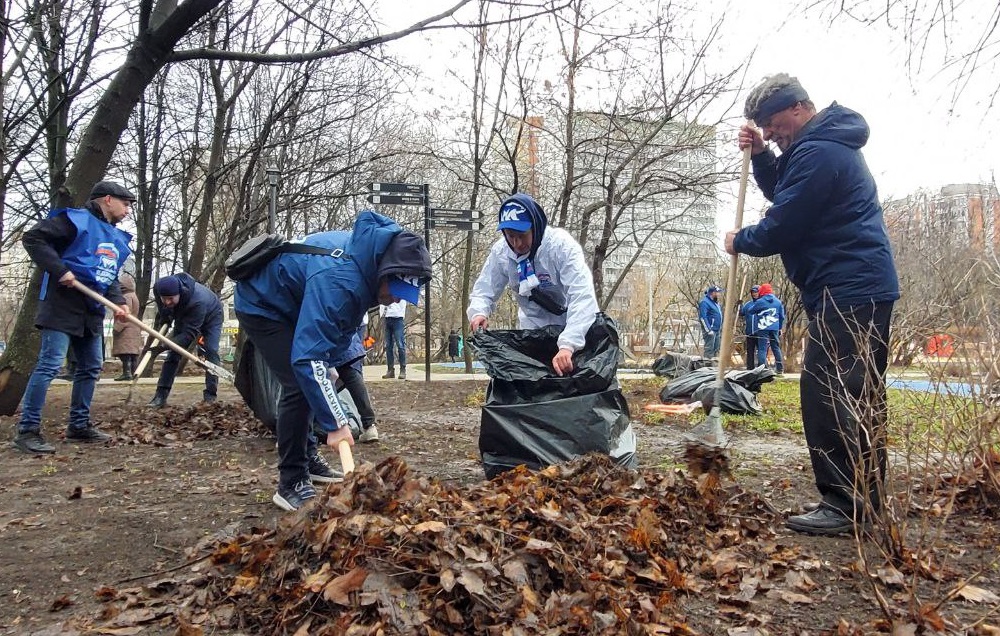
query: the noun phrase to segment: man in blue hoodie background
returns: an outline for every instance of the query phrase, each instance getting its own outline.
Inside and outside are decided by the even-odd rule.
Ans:
[[[707,289],[698,306],[699,322],[703,333],[704,347],[703,358],[716,358],[719,354],[721,343],[721,335],[723,320],[723,315],[719,303],[719,296],[725,290],[713,285]]]
[[[886,396],[885,392],[890,320],[894,302],[899,298],[899,285],[876,185],[860,150],[869,138],[869,127],[861,115],[836,103],[819,112],[798,80],[783,73],[765,78],[748,96],[744,115],[761,127],[743,126],[739,134],[739,148],[751,148],[754,180],[772,205],[758,224],[727,233],[725,244],[728,253],[764,257],[779,253],[789,279],[800,289],[809,324],[800,389],[804,430],[821,502],[813,511],[788,518],[787,524],[792,530],[814,534],[853,534],[856,523],[865,523],[868,512],[880,513],[884,497]],[[782,153],[778,156],[766,147],[772,140]]]

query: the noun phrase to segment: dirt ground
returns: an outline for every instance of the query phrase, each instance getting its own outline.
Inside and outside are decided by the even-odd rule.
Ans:
[[[144,408],[154,388],[140,385],[132,405],[126,405],[127,386],[101,383],[93,407],[94,422],[117,438],[108,446],[73,445],[62,442],[70,385],[53,384],[47,406],[43,433],[58,446],[55,456],[28,457],[5,444],[0,453],[4,475],[0,488],[0,634],[76,634],[67,618],[100,613],[101,604],[94,592],[105,586],[137,585],[181,568],[212,539],[252,527],[269,528],[284,514],[270,502],[276,483],[274,440],[247,413],[233,387],[220,386],[220,404],[196,407],[202,388],[199,384],[176,385],[169,408],[159,413]],[[477,447],[481,397],[486,381],[411,381],[373,381],[369,386],[379,418],[380,442],[356,447],[356,460],[367,463],[397,454],[420,473],[465,484],[483,479]],[[738,611],[759,616],[763,634],[831,633],[875,620],[880,615],[868,581],[853,566],[858,556],[853,540],[812,537],[781,531],[778,539],[814,558],[818,566],[809,575],[814,585],[807,600],[762,596]],[[732,448],[734,476],[746,489],[762,494],[781,512],[794,514],[815,496],[804,442],[800,436],[736,433]],[[954,519],[947,529],[949,568],[962,576],[985,569],[977,585],[999,592],[996,520],[967,516]],[[638,405],[657,401],[654,384],[625,384],[626,396],[633,407],[641,467],[672,471],[678,465],[677,446],[686,423],[644,424],[639,416]],[[750,633],[730,630],[716,599],[691,597],[679,601],[689,623],[701,633]],[[985,606],[968,603],[949,609],[954,625],[972,622]],[[175,629],[154,625],[136,630],[98,633],[175,634]],[[954,580],[929,584],[927,601],[939,599]],[[0,425],[0,439],[11,440],[17,418],[5,417]],[[187,422],[178,429],[169,424],[173,419]]]

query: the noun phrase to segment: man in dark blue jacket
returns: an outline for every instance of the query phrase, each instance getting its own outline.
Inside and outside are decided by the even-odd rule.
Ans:
[[[726,234],[726,251],[760,257],[780,254],[789,279],[800,289],[809,322],[800,389],[804,429],[821,502],[814,511],[788,518],[787,525],[795,531],[818,534],[848,534],[871,513],[881,512],[884,497],[885,441],[885,374],[887,369],[890,318],[894,302],[899,296],[898,280],[875,183],[861,152],[870,130],[861,115],[835,103],[818,112],[797,79],[781,74],[769,77],[750,92],[744,114],[762,129],[744,126],[739,133],[739,148],[751,148],[754,178],[772,205],[758,224]],[[778,157],[765,145],[773,140],[782,153]]]
[[[719,303],[719,296],[725,290],[713,285],[708,288],[698,305],[699,321],[703,333],[704,347],[703,357],[708,358],[718,357],[720,351],[723,316]]]
[[[753,316],[753,330],[757,339],[757,355],[756,366],[762,366],[767,364],[767,353],[769,346],[773,354],[775,362],[775,371],[779,374],[783,374],[783,359],[780,346],[780,334],[784,326],[785,318],[785,313],[783,305],[774,295],[772,286],[767,282],[758,287],[759,296],[750,309],[749,314]]]
[[[219,347],[224,316],[222,303],[215,293],[185,272],[163,277],[154,282],[153,294],[157,309],[156,325],[172,323],[173,330],[170,339],[185,350],[202,337],[205,358],[209,363],[220,365]],[[148,405],[157,409],[165,406],[180,364],[180,355],[171,349],[167,354],[158,380],[156,393]],[[206,373],[203,401],[213,402],[217,399],[218,377],[211,373]],[[162,343],[154,343],[153,352],[158,353],[165,349]]]
[[[757,364],[757,355],[758,339],[754,333],[754,320],[752,312],[750,310],[754,303],[759,297],[759,286],[753,285],[750,290],[751,300],[741,305],[739,312],[740,316],[744,317],[744,325],[745,349],[744,354],[746,370],[752,370]]]
[[[22,403],[22,413],[13,444],[20,451],[33,454],[51,454],[56,449],[45,441],[41,433],[41,414],[51,382],[58,372],[69,348],[74,351],[76,360],[66,441],[89,443],[109,441],[112,437],[94,427],[90,420],[90,406],[103,361],[102,340],[105,306],[90,299],[72,286],[77,281],[101,293],[122,308],[114,315],[121,320],[129,313],[118,283],[118,272],[131,252],[129,245],[132,236],[115,226],[127,216],[135,199],[134,195],[118,183],[103,180],[95,185],[86,204],[80,209],[57,209],[25,233],[22,242],[29,256],[44,272],[35,323],[42,335],[38,361],[28,381]]]
[[[336,391],[337,366],[350,362],[348,352],[364,313],[378,304],[390,304],[401,299],[417,305],[421,286],[431,279],[430,256],[420,236],[403,230],[395,221],[371,211],[361,211],[351,232],[333,231],[309,235],[302,242],[331,249],[331,255],[282,253],[249,278],[236,284],[235,307],[242,328],[282,386],[276,425],[279,459],[279,484],[272,501],[285,510],[297,509],[316,495],[310,479],[313,460],[309,455],[308,441],[311,418],[326,435],[326,445],[335,448],[342,440],[353,444],[352,432]]]

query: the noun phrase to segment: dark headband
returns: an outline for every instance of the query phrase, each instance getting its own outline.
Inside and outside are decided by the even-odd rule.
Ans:
[[[758,125],[766,121],[775,114],[793,106],[797,103],[809,99],[808,95],[801,85],[797,84],[791,84],[780,89],[761,102],[758,107],[752,118]]]

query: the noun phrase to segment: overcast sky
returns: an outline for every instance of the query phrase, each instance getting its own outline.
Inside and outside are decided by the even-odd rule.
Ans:
[[[907,69],[908,48],[903,31],[892,30],[883,22],[866,26],[845,18],[833,19],[816,11],[804,14],[790,10],[803,0],[703,0],[696,5],[706,18],[724,13],[727,21],[718,50],[712,54],[717,68],[729,68],[753,55],[746,81],[750,86],[765,75],[785,71],[798,78],[820,109],[834,101],[862,113],[871,127],[871,138],[864,152],[883,199],[903,197],[920,188],[937,189],[950,183],[992,183],[1000,168],[1000,106],[991,109],[988,103],[997,82],[996,72],[980,72],[955,102],[952,78],[941,72],[944,57],[939,37],[932,38],[924,57],[923,70]],[[445,54],[452,36],[447,31],[434,34],[434,51],[428,51],[428,38],[419,36],[391,46],[393,51],[420,68],[431,78],[442,75],[441,59],[454,64],[457,58]],[[380,7],[388,28],[397,28],[450,6],[451,1],[429,0],[419,3],[385,0]],[[967,26],[953,25],[951,33],[961,40],[975,35],[987,13],[983,10],[976,22],[976,3],[957,3]],[[748,220],[753,218],[750,209],[760,209],[762,198],[748,201]],[[728,112],[735,124],[741,115],[739,106]]]

